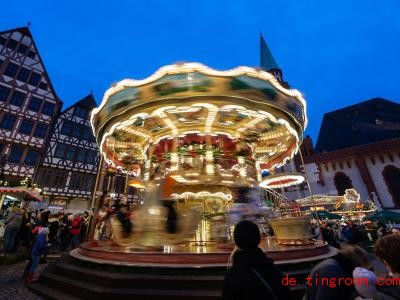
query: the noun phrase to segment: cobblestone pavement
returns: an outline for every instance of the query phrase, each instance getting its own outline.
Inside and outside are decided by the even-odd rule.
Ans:
[[[16,263],[18,264],[8,265],[0,265],[0,300],[41,300],[44,299],[40,297],[32,291],[25,287],[23,283],[22,275],[27,262]],[[47,264],[40,264],[35,273],[38,274],[43,271]]]

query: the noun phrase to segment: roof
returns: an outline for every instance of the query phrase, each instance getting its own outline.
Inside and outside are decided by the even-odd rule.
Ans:
[[[0,31],[0,35],[5,34],[7,34],[13,32],[20,32],[22,35],[27,36],[32,39],[31,40],[34,48],[39,59],[39,61],[43,68],[43,73],[45,77],[51,91],[55,98],[56,102],[58,102],[59,107],[61,108],[62,104],[62,102],[60,98],[59,98],[51,81],[43,60],[40,54],[39,50],[37,46],[30,30],[29,27],[19,27],[17,28],[10,29],[8,30]]]
[[[269,71],[273,69],[280,69],[275,60],[264,38],[261,33],[260,38],[260,67],[266,71]]]
[[[32,35],[28,27],[17,27],[19,28],[7,29],[9,30],[0,31],[0,34],[5,34],[17,31],[18,32],[19,32],[23,35],[28,36],[32,39],[33,39]]]
[[[400,104],[395,102],[380,98],[376,98],[324,114],[322,123],[315,149],[316,153],[320,153],[369,144],[385,140],[400,138]]]
[[[86,108],[90,110],[97,106],[97,104],[93,96],[93,94],[90,94],[86,96],[68,107],[69,108],[64,109],[62,113],[63,113],[76,106],[80,106]]]

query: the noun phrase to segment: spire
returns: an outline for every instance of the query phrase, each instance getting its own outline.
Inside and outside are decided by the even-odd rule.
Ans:
[[[272,70],[273,69],[279,69],[279,67],[276,62],[269,48],[268,47],[266,42],[261,32],[260,34],[260,66],[263,70],[268,71]]]
[[[260,33],[260,66],[263,70],[268,72],[274,76],[283,86],[287,88],[289,87],[288,83],[283,80],[283,75],[282,71],[279,67],[274,58],[261,32]]]

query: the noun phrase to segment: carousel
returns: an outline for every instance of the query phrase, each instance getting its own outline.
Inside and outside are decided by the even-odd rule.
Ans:
[[[91,223],[89,241],[69,253],[70,261],[60,262],[44,276],[44,283],[62,282],[60,277],[74,269],[74,279],[68,278],[69,285],[79,287],[69,291],[103,299],[129,295],[137,299],[219,299],[223,276],[229,263],[229,257],[234,247],[232,232],[235,224],[242,219],[251,219],[259,224],[263,236],[260,246],[284,272],[301,280],[305,278],[313,264],[336,253],[325,243],[311,238],[310,218],[303,216],[284,201],[274,202],[272,208],[265,205],[265,189],[299,183],[305,179],[297,174],[276,175],[275,170],[292,158],[298,151],[306,124],[306,103],[299,91],[283,87],[270,73],[255,68],[241,67],[226,71],[218,71],[197,63],[181,63],[163,67],[145,80],[122,80],[107,90],[100,106],[92,111],[91,124],[102,156],[100,172],[106,168],[126,175],[126,187],[132,186],[141,191],[139,205],[132,205],[123,198],[111,201],[95,193],[92,204],[97,220]],[[108,223],[110,229],[107,234],[98,234],[96,230]],[[271,227],[275,231],[273,236],[265,229]],[[302,293],[302,287],[295,287],[298,294]],[[89,287],[82,287],[82,281],[87,282]],[[97,183],[102,181],[99,173]]]
[[[112,215],[110,241],[97,239],[94,243],[96,250],[114,251],[119,250],[132,256],[138,251],[161,253],[222,254],[220,264],[226,264],[226,255],[233,247],[232,230],[236,222],[243,218],[250,218],[259,223],[261,230],[266,222],[275,230],[274,238],[266,238],[262,247],[274,257],[287,257],[281,250],[292,251],[298,249],[283,247],[289,245],[296,246],[300,249],[311,248],[310,255],[326,251],[326,246],[311,240],[309,233],[310,220],[288,209],[286,203],[277,203],[274,210],[263,206],[263,189],[267,187],[285,186],[301,182],[304,178],[298,174],[287,174],[275,175],[275,169],[285,164],[298,150],[306,123],[306,103],[299,91],[285,88],[270,74],[262,70],[248,67],[239,67],[226,71],[218,71],[197,63],[182,63],[163,67],[145,80],[124,80],[113,85],[105,94],[101,105],[92,112],[91,123],[105,164],[130,176],[132,182],[143,190],[142,204],[133,208],[125,205],[124,212],[129,211],[130,224],[119,222],[117,217]],[[78,252],[82,255],[94,255],[90,246],[93,242],[82,246]],[[161,255],[154,263],[164,263]],[[263,171],[273,174],[262,178]],[[303,251],[292,255],[308,255]],[[193,256],[191,261],[196,263],[198,257]],[[105,204],[99,203],[97,209]]]

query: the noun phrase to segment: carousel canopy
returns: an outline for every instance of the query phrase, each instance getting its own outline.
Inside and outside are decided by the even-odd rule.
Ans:
[[[306,124],[306,103],[299,91],[284,88],[272,75],[260,69],[241,67],[226,71],[218,71],[197,63],[183,63],[163,67],[145,80],[124,80],[112,86],[105,94],[101,105],[92,112],[91,123],[101,151],[106,161],[116,167],[126,168],[128,166],[144,164],[152,159],[154,151],[174,160],[175,156],[170,154],[175,146],[185,139],[184,144],[202,143],[205,136],[225,147],[239,140],[246,142],[251,149],[253,158],[261,165],[261,169],[270,169],[282,165],[296,153]],[[155,150],[153,145],[162,145]]]

